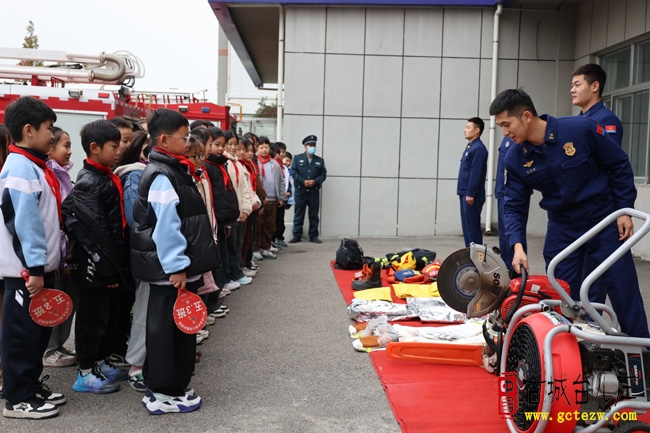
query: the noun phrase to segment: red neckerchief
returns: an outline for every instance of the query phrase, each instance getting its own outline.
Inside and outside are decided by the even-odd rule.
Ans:
[[[63,221],[61,211],[61,206],[62,198],[60,188],[60,184],[52,169],[46,165],[44,161],[26,150],[11,143],[8,148],[10,153],[14,153],[23,155],[39,167],[44,170],[46,182],[47,182],[56,200],[58,215],[61,227],[63,227]]]
[[[108,175],[112,182],[118,190],[119,194],[119,200],[122,222],[122,234],[124,237],[124,230],[127,225],[127,221],[125,215],[124,209],[123,194],[123,187],[121,181],[119,177],[113,173],[109,166],[103,165],[98,163],[87,157],[84,161],[99,171]]]
[[[193,163],[186,157],[182,155],[173,154],[158,146],[153,146],[155,150],[170,157],[177,159],[180,163],[182,165],[187,167],[190,175],[197,181],[200,181],[200,177],[196,175],[196,169]]]
[[[208,163],[214,166],[218,166],[221,171],[224,185],[224,190],[225,190],[229,189],[234,192],[234,190],[231,184],[231,181],[226,168],[225,169],[225,164],[219,164],[214,162],[207,159],[203,163]]]
[[[265,170],[264,165],[270,161],[271,161],[271,156],[269,155],[265,158],[263,158],[258,155],[258,164],[261,168],[262,177],[265,177]],[[273,166],[271,166],[272,168],[273,170]]]
[[[251,182],[251,187],[253,191],[256,191],[257,179],[257,173],[256,173],[254,165],[249,161],[243,160],[242,162],[245,168],[249,171]]]
[[[283,165],[283,164],[281,160],[276,157],[276,158],[273,159],[278,163],[278,164],[281,168]]]

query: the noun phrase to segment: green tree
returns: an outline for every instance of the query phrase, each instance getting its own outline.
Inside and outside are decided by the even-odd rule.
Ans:
[[[30,20],[28,25],[26,29],[28,34],[25,36],[24,41],[22,45],[23,48],[32,49],[39,49],[39,42],[38,37],[35,33],[35,27],[33,21]],[[27,60],[23,60],[18,64],[21,66],[43,66],[43,62],[39,61]]]
[[[258,108],[253,115],[254,118],[272,118],[277,116],[277,99],[271,103],[267,103],[267,97],[262,97],[258,104]]]

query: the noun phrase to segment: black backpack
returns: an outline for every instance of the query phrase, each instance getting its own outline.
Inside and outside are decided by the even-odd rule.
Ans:
[[[362,249],[356,240],[345,238],[341,240],[341,244],[336,253],[335,267],[338,269],[353,270],[357,270],[362,269],[364,262],[364,254]]]

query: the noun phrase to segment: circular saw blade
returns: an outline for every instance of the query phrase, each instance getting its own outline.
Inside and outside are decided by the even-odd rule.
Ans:
[[[469,304],[480,288],[481,280],[478,270],[470,258],[470,248],[464,248],[453,253],[444,260],[439,269],[437,284],[440,295],[446,304],[450,307],[462,313],[467,313]]]

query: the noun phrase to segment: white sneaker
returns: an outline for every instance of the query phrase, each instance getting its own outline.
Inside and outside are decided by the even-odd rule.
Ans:
[[[253,270],[247,268],[243,268],[242,270],[245,276],[252,278],[253,278],[257,275],[257,271],[253,271]]]
[[[193,411],[199,408],[202,402],[201,398],[190,389],[191,395],[187,396],[188,392],[182,396],[174,397],[158,393],[154,393],[147,389],[145,395],[141,401],[149,413],[159,415],[159,414],[174,413],[184,413]]]
[[[233,280],[229,281],[224,285],[224,289],[228,289],[230,291],[236,290],[236,289],[240,288],[241,284],[235,281],[231,281]]]
[[[47,356],[44,356],[43,361],[43,366],[56,368],[74,366],[77,362],[77,356],[69,355],[59,350],[56,350]]]
[[[198,334],[202,336],[200,337],[203,337],[203,340],[207,340],[208,339],[210,334],[208,330],[202,329],[200,330],[199,330]]]
[[[276,259],[277,257],[275,254],[268,250],[266,250],[260,249],[260,254],[266,259]]]
[[[12,406],[7,400],[3,411],[3,416],[9,418],[15,418],[44,419],[54,417],[58,415],[59,411],[58,407],[49,403],[45,403],[41,398],[33,398],[31,399]]]
[[[267,250],[274,254],[278,252],[279,250],[279,249],[272,246]]]
[[[252,278],[248,276],[245,276],[235,281],[241,285],[246,285],[251,284],[252,280]]]
[[[260,261],[264,259],[264,258],[261,253],[262,250],[259,251],[261,252],[253,252],[252,256],[252,260],[255,261]]]

